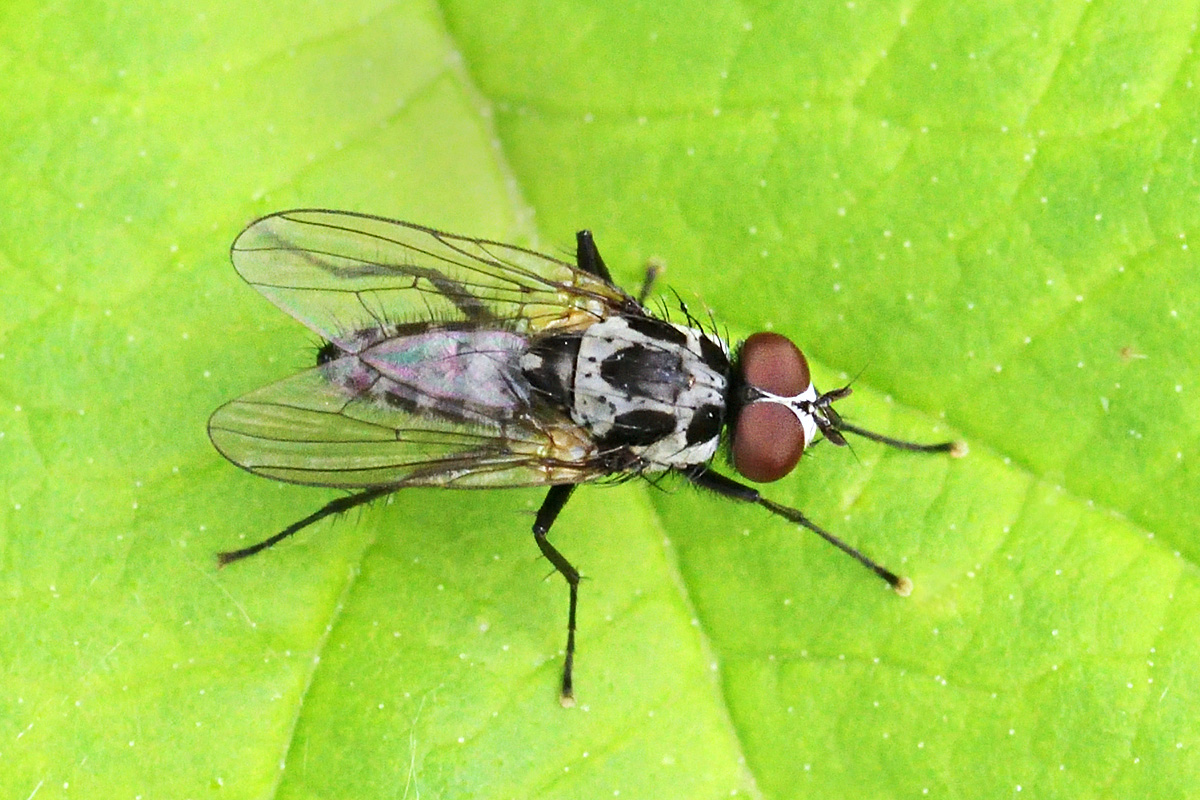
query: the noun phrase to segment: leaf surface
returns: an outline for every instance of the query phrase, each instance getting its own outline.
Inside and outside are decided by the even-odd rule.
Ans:
[[[0,59],[10,91],[0,109],[0,277],[0,682],[0,795],[19,797],[815,797],[1184,797],[1194,791],[1197,757],[1198,471],[1200,273],[1188,243],[1197,224],[1195,3],[808,3],[801,15],[790,4],[394,3],[38,5],[18,0],[0,9]],[[264,555],[218,572],[212,554],[266,537],[337,495],[254,479],[221,460],[205,439],[205,419],[220,403],[312,364],[312,338],[238,280],[228,262],[228,243],[257,215],[293,206],[347,208],[568,254],[576,228],[590,227],[618,281],[635,289],[647,258],[664,261],[664,304],[712,311],[734,339],[768,327],[803,346],[822,389],[853,382],[842,412],[871,429],[921,440],[963,436],[972,448],[963,461],[887,452],[872,443],[816,448],[792,476],[764,488],[915,581],[903,600],[819,540],[763,513],[670,484],[581,489],[555,526],[554,542],[583,572],[576,710],[556,705],[567,596],[527,533],[540,493],[412,491],[309,531]]]

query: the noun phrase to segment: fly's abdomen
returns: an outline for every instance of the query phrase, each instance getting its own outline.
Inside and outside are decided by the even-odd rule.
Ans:
[[[366,391],[386,404],[424,413],[431,413],[453,420],[495,426],[523,414],[530,404],[530,388],[521,371],[520,360],[528,340],[519,334],[495,330],[478,331],[433,329],[419,334],[388,337],[366,347],[357,354],[328,363],[325,368],[330,380],[356,392]]]
[[[580,332],[544,336],[532,342],[527,353],[520,359],[524,376],[542,401],[569,417],[574,403],[574,376],[582,338]]]

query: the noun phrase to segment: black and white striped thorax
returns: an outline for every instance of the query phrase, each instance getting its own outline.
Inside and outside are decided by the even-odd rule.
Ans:
[[[652,472],[704,463],[716,454],[726,413],[726,397],[730,382],[730,359],[722,341],[701,331],[648,316],[620,315],[607,318],[579,332],[551,335],[534,341],[521,360],[522,371],[533,388],[545,399],[568,410],[574,422],[589,432],[602,450],[626,454],[636,471]]]

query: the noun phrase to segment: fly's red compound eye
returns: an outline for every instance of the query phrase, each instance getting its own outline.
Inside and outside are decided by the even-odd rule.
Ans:
[[[791,340],[781,335],[767,332],[759,332],[750,336],[743,345],[741,361],[743,376],[748,384],[780,397],[793,397],[805,391],[812,383],[806,358]]]
[[[806,438],[801,422],[789,407],[777,402],[752,402],[741,410],[732,437],[732,456],[735,469],[747,479],[757,482],[770,482],[782,478],[794,468],[804,451]],[[742,347],[740,364],[744,380],[749,385],[780,397],[794,397],[808,390],[811,384],[809,369],[805,358],[799,349],[786,337],[774,333],[760,332],[749,337]]]

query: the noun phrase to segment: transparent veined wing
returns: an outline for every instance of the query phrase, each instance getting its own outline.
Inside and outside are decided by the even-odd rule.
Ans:
[[[622,309],[636,307],[636,301],[620,289],[559,259],[511,245],[449,234],[421,226],[368,215],[328,210],[293,210],[270,215],[251,224],[235,240],[230,255],[240,275],[277,306],[346,352],[357,352],[362,340],[354,334],[370,329],[389,335],[400,325],[430,321],[467,323],[524,332],[583,327]]]
[[[469,488],[545,485],[582,482],[604,476],[596,446],[584,431],[563,417],[536,419],[526,415],[503,423],[477,424],[431,413],[415,413],[386,404],[367,392],[351,392],[330,378],[340,370],[357,368],[358,357],[351,355],[294,375],[246,395],[219,408],[209,420],[209,435],[215,447],[229,460],[255,474],[293,483],[344,488],[426,486]]]

